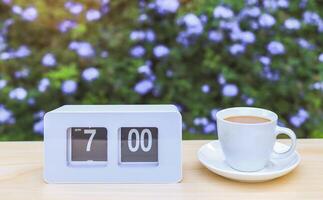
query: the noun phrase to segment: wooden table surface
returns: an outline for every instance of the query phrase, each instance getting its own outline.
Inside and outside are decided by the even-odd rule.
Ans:
[[[0,142],[0,200],[13,199],[30,199],[34,200],[39,199],[55,199],[59,200],[70,199],[82,200],[119,199],[147,199],[151,200],[160,199],[201,199],[205,200],[210,199],[290,199],[323,199],[323,140],[315,139],[299,139],[297,149],[301,156],[302,160],[299,166],[289,174],[283,177],[268,182],[260,183],[242,183],[229,180],[212,173],[200,164],[196,155],[200,146],[210,141],[183,141],[183,182],[176,184],[47,184],[42,180],[43,162],[43,142]]]

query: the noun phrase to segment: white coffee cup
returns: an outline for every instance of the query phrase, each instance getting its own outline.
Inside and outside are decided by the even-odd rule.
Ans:
[[[285,159],[294,153],[296,145],[296,134],[290,129],[278,126],[277,125],[278,116],[274,112],[260,108],[248,107],[234,107],[219,111],[216,115],[217,121],[218,137],[227,163],[233,168],[240,171],[257,171],[264,168],[271,158],[276,159]],[[289,136],[292,142],[290,148],[284,152],[275,152],[274,147],[277,135],[284,134]],[[234,116],[252,116],[264,118],[271,121],[260,123],[246,123],[234,122],[226,120],[225,119]]]

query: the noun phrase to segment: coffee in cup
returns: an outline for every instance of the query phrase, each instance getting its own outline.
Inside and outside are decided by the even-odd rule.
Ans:
[[[278,117],[274,112],[260,108],[246,107],[235,107],[222,110],[216,113],[217,123],[218,137],[227,163],[233,168],[240,171],[257,171],[263,169],[269,161],[271,159],[285,159],[294,153],[296,145],[296,134],[290,129],[282,127],[277,125]],[[292,141],[290,148],[285,152],[275,152],[274,147],[277,135],[284,134],[289,136]]]
[[[266,118],[255,116],[231,116],[224,119],[231,122],[241,123],[250,124],[255,124],[259,123],[270,122],[270,120]]]

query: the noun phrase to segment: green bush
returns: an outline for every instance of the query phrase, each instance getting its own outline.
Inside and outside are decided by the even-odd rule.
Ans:
[[[42,131],[42,117],[45,112],[65,104],[177,104],[183,116],[184,138],[213,138],[216,133],[214,115],[218,109],[234,106],[253,106],[266,108],[278,113],[281,120],[279,123],[294,129],[299,137],[323,137],[323,48],[323,22],[321,5],[313,1],[285,1],[270,1],[245,1],[196,1],[178,0],[134,1],[92,1],[72,2],[41,0],[33,1],[19,0],[14,3],[7,0],[3,0],[0,6],[0,140],[34,140],[41,139]]]

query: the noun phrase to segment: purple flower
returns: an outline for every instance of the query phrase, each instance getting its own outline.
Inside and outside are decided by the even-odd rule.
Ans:
[[[200,126],[202,126],[200,125],[204,126],[208,124],[209,122],[207,118],[203,117],[198,117],[196,118],[195,118],[193,122],[195,124],[193,125]]]
[[[102,51],[100,55],[102,58],[107,58],[109,56],[109,52],[107,51]]]
[[[245,46],[244,46],[240,44],[234,44],[230,46],[229,49],[229,50],[232,55],[236,55],[244,53],[245,49]]]
[[[221,86],[222,85],[226,83],[226,79],[225,78],[221,73],[218,77],[218,82]]]
[[[0,105],[0,124],[3,124],[9,122],[12,117],[12,112],[4,107],[3,105]]]
[[[37,10],[35,10],[37,9],[33,7],[29,7],[25,9],[21,14],[22,18],[27,21],[33,21],[37,18],[38,14]]]
[[[196,129],[194,128],[189,128],[189,130],[187,130],[191,133],[189,134],[195,134],[196,133]]]
[[[80,57],[84,57],[86,58],[91,57],[95,55],[95,52],[91,44],[87,42],[82,42],[72,41],[69,45],[69,49],[76,51],[77,53]]]
[[[205,84],[201,87],[201,91],[204,93],[209,93],[210,91],[210,86],[206,84]]]
[[[319,82],[316,82],[312,84],[310,88],[315,90],[319,90],[323,91],[323,81]]]
[[[289,4],[288,0],[278,0],[277,3],[278,7],[283,8],[288,8]]]
[[[318,56],[318,60],[321,62],[323,62],[323,53],[322,53]]]
[[[134,90],[137,93],[141,95],[145,95],[146,94],[153,89],[154,85],[152,81],[150,80],[143,80],[139,82],[135,85]]]
[[[28,105],[32,106],[35,105],[36,102],[34,98],[29,98],[27,101]]]
[[[70,42],[70,43],[68,47],[70,50],[77,50],[77,49],[79,46],[79,42],[75,41],[74,41]]]
[[[0,34],[0,52],[4,50],[5,49],[7,45],[4,37]]]
[[[243,14],[244,14],[250,17],[258,17],[260,15],[261,11],[258,7],[251,7],[247,8],[243,10]]]
[[[315,48],[312,44],[310,44],[307,40],[303,38],[299,38],[297,41],[298,45],[303,48],[306,49],[307,49],[311,50]]]
[[[83,9],[83,5],[80,3],[76,3],[69,1],[65,3],[65,8],[69,10],[69,12],[75,15],[77,15],[81,13]]]
[[[203,131],[205,134],[209,134],[215,131],[216,129],[216,125],[213,121],[212,123],[208,123],[208,124],[204,126]]]
[[[228,19],[232,18],[234,15],[233,11],[230,8],[220,5],[216,7],[213,11],[213,15],[215,18],[219,18]]]
[[[249,106],[253,105],[254,103],[254,99],[252,98],[246,98],[245,103]]]
[[[39,121],[35,123],[34,123],[33,127],[33,131],[38,134],[43,134],[44,128],[44,124],[43,120],[41,120]]]
[[[299,108],[297,115],[298,113],[298,116],[303,118],[304,119],[308,119],[309,118],[309,114],[308,113],[305,109],[301,108],[300,110]]]
[[[0,55],[0,60],[7,60],[13,58],[15,57],[11,54],[13,53],[6,52],[2,52]]]
[[[226,21],[221,20],[219,26],[222,29],[227,30],[236,31],[240,30],[240,26],[238,21],[234,20]]]
[[[309,0],[300,0],[299,4],[299,8],[304,9],[306,8],[308,1]]]
[[[103,5],[107,5],[110,1],[111,0],[101,0],[101,4]]]
[[[307,111],[302,108],[298,110],[297,114],[289,118],[291,119],[289,120],[292,125],[296,127],[300,127],[309,117],[309,115]]]
[[[168,47],[167,47],[163,45],[158,45],[154,47],[153,52],[156,57],[159,58],[167,56],[169,54],[169,50]]]
[[[138,21],[141,22],[145,22],[148,18],[149,17],[145,14],[141,14],[138,18]]]
[[[77,88],[77,83],[75,81],[71,80],[67,80],[65,81],[64,81],[61,87],[62,92],[66,94],[72,94],[76,92]]]
[[[7,82],[7,81],[3,79],[1,79],[0,82],[0,90],[4,88],[5,86],[6,88]]]
[[[201,14],[199,18],[202,23],[202,24],[206,24],[208,21],[208,16],[206,14],[202,14],[202,16]]]
[[[230,34],[230,36],[231,40],[236,41],[240,39],[241,37],[241,33],[242,33],[240,29],[235,29],[237,30],[232,30]]]
[[[203,31],[203,26],[200,20],[196,15],[192,13],[187,13],[189,14],[184,15],[182,19],[183,23],[186,25],[186,32],[189,34],[201,34]]]
[[[35,113],[34,114],[34,119],[42,119],[44,117],[45,113],[43,110],[41,110]]]
[[[135,30],[130,33],[130,39],[133,41],[142,41],[146,39],[147,41],[151,42],[155,40],[155,34],[153,30],[141,31],[143,30]]]
[[[25,99],[27,96],[27,92],[24,88],[20,87],[16,88],[10,91],[9,93],[9,97],[12,99],[16,100],[20,100],[20,101]]]
[[[46,53],[43,57],[41,63],[42,61],[42,65],[48,67],[52,67],[56,65],[56,60],[54,55],[50,53]]]
[[[250,27],[254,30],[257,30],[259,27],[258,23],[255,21],[249,21],[249,23]]]
[[[296,30],[300,29],[301,25],[301,24],[297,19],[293,18],[288,18],[290,19],[285,20],[284,25],[286,29],[292,30]]]
[[[223,40],[223,36],[222,32],[218,31],[211,30],[210,32],[209,30],[208,36],[209,40],[217,43],[218,42],[222,41]]]
[[[291,116],[289,120],[292,125],[296,127],[300,127],[302,124],[303,123],[301,119],[297,116],[292,116],[292,118]]]
[[[97,68],[93,67],[88,67],[90,68],[85,69],[82,74],[83,79],[88,82],[90,82],[98,78],[99,76],[99,70]]]
[[[303,19],[304,23],[314,25],[320,24],[319,23],[321,20],[320,16],[316,13],[311,11],[305,11],[303,15]]]
[[[150,42],[153,42],[154,41],[156,37],[154,31],[152,30],[147,30],[145,33],[145,39]]]
[[[222,94],[225,96],[229,97],[233,97],[237,95],[239,91],[238,87],[234,84],[226,84],[222,89]]]
[[[109,12],[109,1],[111,0],[101,0],[101,9],[100,9],[103,14],[105,14]]]
[[[15,74],[15,78],[19,79],[20,78],[25,78],[29,76],[30,70],[26,68],[23,69],[19,71],[16,71]]]
[[[91,21],[89,22],[99,20],[101,18],[101,14],[98,10],[92,9],[91,9],[87,11],[86,16],[87,21]]]
[[[12,12],[15,14],[20,15],[23,11],[23,9],[19,6],[16,5],[12,6]]]
[[[86,42],[83,42],[79,43],[79,46],[77,50],[78,55],[82,57],[91,57],[95,54],[94,51],[94,50],[91,44]]]
[[[318,26],[318,32],[322,33],[323,31],[323,19],[320,19],[320,20],[317,26]]]
[[[4,20],[3,24],[2,31],[4,34],[8,32],[8,30],[9,26],[10,26],[14,23],[14,19],[10,18],[9,18],[5,20]]]
[[[279,8],[288,8],[289,4],[290,3],[286,0],[264,0],[263,2],[264,6],[266,9],[275,11],[276,10]]]
[[[147,6],[147,2],[143,0],[139,0],[138,2],[140,10],[141,9],[142,9],[146,7]]]
[[[275,18],[269,14],[265,13],[263,14],[259,17],[258,21],[260,25],[261,26],[265,28],[268,28],[273,26],[276,22]]]
[[[156,80],[156,76],[153,74],[151,74],[146,78],[152,81]],[[154,94],[160,93],[160,88],[156,88],[154,92],[156,93]]]
[[[14,56],[18,58],[21,58],[29,56],[31,53],[31,52],[27,46],[23,45],[21,46],[14,52]]]
[[[58,30],[59,28],[60,32],[64,33],[70,30],[71,29],[75,28],[77,24],[75,21],[71,20],[66,20],[62,21],[58,26]]]
[[[264,65],[265,66],[269,65],[271,63],[271,59],[270,58],[265,56],[261,56],[259,59],[260,63]]]
[[[11,4],[11,0],[2,0],[3,3],[8,5]]]
[[[216,115],[219,110],[220,109],[215,108],[213,109],[212,109],[210,113],[213,120],[216,120]]]
[[[177,10],[179,6],[180,5],[178,0],[156,0],[155,3],[157,11],[162,14],[171,13],[175,13]]]
[[[70,8],[69,10],[72,14],[77,15],[82,12],[83,8],[83,5],[79,3],[74,3]]]
[[[168,69],[166,72],[166,76],[170,78],[171,76],[172,78],[174,74],[173,70]]]
[[[248,5],[253,5],[258,3],[258,0],[245,0],[245,3]]]
[[[267,46],[267,50],[273,55],[278,55],[283,54],[285,53],[285,49],[282,43],[281,43],[277,41],[274,41],[270,42]]]
[[[239,29],[239,31],[232,31],[230,35],[231,39],[234,41],[239,40],[244,43],[248,44],[249,43],[254,43],[255,41],[255,36],[252,32],[248,31],[243,31],[242,33]]]
[[[152,61],[150,60],[146,60],[145,63],[145,65],[151,66],[152,65]]]
[[[38,91],[41,92],[45,92],[50,85],[50,82],[48,78],[44,78],[40,80],[38,86]]]
[[[138,71],[138,73],[149,75],[153,74],[152,73],[151,68],[147,65],[143,65],[139,67],[137,71]]]
[[[188,46],[190,44],[189,37],[188,39],[189,35],[186,31],[182,31],[180,32],[179,33],[176,39],[176,40],[178,43],[183,45],[184,46]]]
[[[141,41],[145,39],[145,32],[140,30],[134,30],[136,31],[132,31],[130,34],[130,39],[133,41]]]
[[[268,80],[275,81],[279,80],[280,75],[278,71],[274,71],[268,66],[264,66],[263,71],[262,73],[264,77],[268,79]]]
[[[142,57],[145,53],[145,51],[146,51],[144,47],[137,45],[138,46],[134,46],[130,51],[130,53],[133,57],[138,58]]]
[[[241,39],[242,42],[250,44],[250,43],[254,43],[255,41],[255,37],[254,33],[253,33],[249,31],[244,31],[246,32],[242,32]]]
[[[269,10],[276,11],[278,7],[277,1],[275,0],[263,0],[263,4],[266,9]]]

